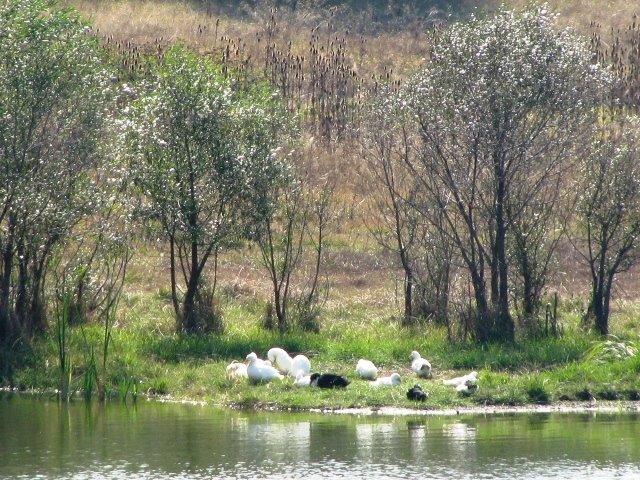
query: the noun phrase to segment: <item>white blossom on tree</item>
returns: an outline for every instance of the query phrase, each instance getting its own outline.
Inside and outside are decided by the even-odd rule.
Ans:
[[[45,327],[44,303],[45,283],[55,257],[80,221],[100,209],[99,187],[93,174],[101,161],[97,146],[106,110],[109,87],[95,39],[88,35],[80,19],[54,3],[41,0],[7,0],[0,7],[0,338],[30,334]]]
[[[609,77],[603,70],[590,62],[591,56],[585,44],[566,31],[558,31],[554,25],[554,16],[543,7],[534,7],[518,13],[502,10],[492,18],[474,19],[434,32],[430,63],[412,79],[402,94],[401,103],[405,104],[417,123],[420,134],[420,155],[407,157],[407,167],[418,182],[430,208],[438,209],[444,222],[442,228],[456,247],[469,276],[475,302],[475,337],[481,341],[515,338],[510,300],[514,274],[528,268],[538,283],[531,286],[539,289],[546,264],[532,258],[513,255],[524,250],[509,247],[514,235],[529,235],[533,227],[531,212],[535,205],[545,205],[544,221],[535,225],[536,235],[529,236],[530,241],[539,241],[552,234],[558,199],[557,191],[565,185],[565,173],[575,147],[583,143]]]
[[[258,82],[249,86],[235,85],[211,62],[197,57],[180,47],[175,47],[166,55],[154,81],[141,88],[140,97],[133,103],[130,115],[123,125],[135,181],[146,198],[148,218],[158,221],[170,250],[172,298],[179,331],[192,332],[207,329],[204,295],[204,277],[206,264],[220,249],[233,247],[252,234],[253,226],[273,209],[275,185],[287,179],[288,157],[277,152],[295,133],[295,127],[277,95]]]
[[[621,117],[610,122],[599,130],[593,143],[582,159],[577,177],[579,236],[577,243],[579,250],[589,267],[591,279],[591,292],[587,320],[592,321],[597,331],[603,336],[609,333],[610,304],[616,277],[636,264],[640,256],[640,135],[640,123],[638,119]]]

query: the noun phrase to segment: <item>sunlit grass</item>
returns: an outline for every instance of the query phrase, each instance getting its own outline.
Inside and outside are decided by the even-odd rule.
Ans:
[[[389,270],[371,271],[366,267],[355,268],[352,276],[336,267],[335,273],[343,279],[321,311],[319,333],[304,332],[295,328],[288,332],[268,331],[262,327],[268,290],[260,285],[261,274],[246,252],[228,253],[218,287],[218,299],[224,315],[225,332],[221,335],[176,335],[173,307],[161,274],[153,275],[154,288],[147,288],[142,270],[161,258],[153,248],[142,253],[149,257],[137,259],[141,272],[127,279],[118,317],[114,329],[105,382],[111,398],[118,398],[118,392],[134,383],[138,394],[159,395],[253,408],[331,408],[388,406],[437,409],[492,405],[542,404],[560,401],[586,402],[591,398],[633,400],[640,394],[640,355],[622,359],[608,358],[604,364],[588,359],[588,353],[601,340],[580,328],[580,305],[563,302],[559,307],[562,336],[539,339],[522,336],[512,345],[448,342],[446,328],[429,322],[404,328],[399,320],[400,306],[395,300]],[[292,379],[257,386],[225,378],[225,366],[233,360],[241,361],[253,350],[263,359],[273,345],[309,356],[314,371],[340,373],[352,382],[344,392],[294,387]],[[35,342],[29,359],[15,376],[13,386],[23,388],[56,389],[56,348],[52,337],[46,336]],[[368,358],[378,365],[381,376],[398,372],[403,380],[400,386],[376,389],[356,377],[355,366],[359,358]],[[73,369],[72,388],[80,389],[88,351],[79,327],[72,329],[71,348]],[[467,397],[459,396],[453,387],[443,385],[442,380],[465,374],[472,370],[480,372],[478,391]],[[624,341],[638,341],[637,333],[623,327],[633,320],[637,307],[632,301],[619,306],[616,314],[621,316],[613,324]],[[417,379],[410,370],[409,353],[415,349],[432,363],[434,376],[428,380]],[[406,391],[416,383],[421,384],[430,397],[424,405],[406,400]],[[86,325],[83,334],[89,343],[98,345],[102,334],[100,325]],[[358,275],[365,275],[368,281],[364,286],[348,289],[343,286],[354,282]],[[228,272],[243,272],[237,278]]]
[[[390,310],[379,311],[358,303],[323,312],[323,328],[320,333],[308,333],[297,330],[282,333],[264,330],[261,326],[260,301],[227,301],[224,305],[226,328],[224,335],[180,335],[173,333],[171,315],[167,314],[159,321],[154,334],[149,334],[151,319],[128,314],[128,320],[114,330],[106,381],[108,393],[115,399],[122,390],[134,385],[137,394],[166,395],[179,399],[199,400],[218,404],[259,408],[302,409],[315,408],[322,409],[390,406],[433,409],[496,405],[545,404],[560,401],[587,402],[595,400],[637,400],[640,396],[640,355],[619,359],[607,357],[604,361],[587,357],[597,339],[583,332],[568,328],[564,336],[556,339],[534,340],[523,339],[512,345],[451,344],[447,341],[445,328],[432,324],[404,327],[390,315]],[[267,350],[278,345],[292,352],[305,353],[310,357],[314,371],[338,373],[352,381],[346,390],[326,391],[320,389],[294,387],[292,379],[254,386],[243,380],[231,380],[225,376],[225,367],[232,360],[242,360],[252,350],[265,359]],[[16,375],[16,386],[55,389],[55,348],[51,338],[45,337],[35,345],[32,363]],[[356,377],[355,364],[359,358],[369,358],[377,364],[382,376],[398,372],[403,380],[400,386],[376,389]],[[87,348],[77,327],[72,330],[71,347],[73,369],[72,388],[80,389]],[[479,371],[478,391],[468,396],[460,396],[454,388],[442,384],[442,380],[467,373],[471,370]],[[417,379],[410,370],[409,353],[416,349],[432,362],[434,375],[432,379]],[[417,382],[430,395],[425,405],[406,400],[406,391]],[[133,305],[133,310],[144,304],[154,313],[167,300],[156,294],[148,294]],[[90,343],[100,341],[100,326],[84,326],[84,337]]]
[[[326,247],[329,294],[320,316],[320,333],[268,331],[261,327],[269,288],[254,249],[227,252],[220,258],[218,296],[224,314],[225,334],[196,336],[176,334],[168,281],[166,250],[160,245],[141,244],[129,269],[118,318],[114,328],[105,382],[112,396],[133,381],[138,392],[248,407],[325,408],[393,406],[419,408],[453,408],[477,405],[543,404],[556,401],[637,400],[640,393],[640,355],[588,355],[596,348],[607,347],[598,338],[578,327],[584,308],[584,298],[560,299],[562,337],[541,339],[522,337],[513,345],[450,343],[443,327],[428,323],[405,328],[400,325],[397,287],[400,276],[391,254],[382,250],[367,232],[359,205],[365,192],[355,192],[358,159],[344,146],[314,151],[318,171],[340,171],[341,182],[335,199],[341,210]],[[104,34],[151,44],[157,36],[169,41],[181,40],[204,52],[213,48],[221,35],[252,37],[262,24],[237,23],[222,16],[216,38],[198,33],[198,25],[213,25],[215,20],[189,2],[104,2],[72,0]],[[243,360],[251,350],[263,358],[273,345],[310,356],[314,371],[340,373],[353,382],[346,390],[332,391],[294,387],[290,378],[267,385],[249,386],[246,381],[234,381],[225,377],[225,366],[232,360]],[[367,37],[366,54],[353,60],[359,72],[369,74],[384,66],[394,69],[399,77],[416,69],[425,52],[422,32],[406,32]],[[11,385],[20,388],[56,389],[56,349],[51,335],[36,340]],[[72,388],[81,389],[89,345],[98,345],[102,332],[98,324],[71,331]],[[611,324],[621,343],[638,342],[640,303],[617,301]],[[354,369],[359,357],[375,361],[384,376],[396,371],[403,377],[401,386],[376,389],[356,377]],[[604,2],[551,2],[551,7],[570,15],[561,22],[584,28],[594,12],[605,12]],[[453,388],[442,384],[442,380],[472,371],[480,371],[478,392],[465,398],[457,394]],[[433,364],[434,378],[418,381],[409,369],[409,353],[416,349]],[[407,400],[404,393],[417,382],[430,394],[425,406]],[[295,50],[305,48],[308,34],[293,24],[280,33],[291,36]],[[630,2],[615,1],[616,16],[630,13]],[[352,37],[350,46],[362,40]]]

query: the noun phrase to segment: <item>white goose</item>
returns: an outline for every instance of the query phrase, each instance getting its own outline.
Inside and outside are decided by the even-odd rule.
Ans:
[[[468,379],[463,383],[456,386],[456,390],[460,395],[467,396],[472,394],[477,391],[478,387],[477,383],[477,379],[473,378],[472,379]]]
[[[381,377],[374,381],[369,383],[373,387],[384,386],[395,385],[399,385],[401,382],[401,378],[398,373],[394,373],[387,377]]]
[[[284,377],[274,367],[264,364],[253,351],[245,357],[248,360],[249,364],[247,368],[247,375],[250,382],[254,383],[269,382],[275,378],[282,380]]]
[[[305,375],[310,373],[311,366],[308,358],[303,355],[297,355],[292,359],[285,350],[276,347],[269,350],[267,356],[270,362],[274,365],[284,374],[294,377],[296,377],[298,372],[302,371]]]
[[[302,371],[298,371],[296,378],[293,385],[302,387],[305,386],[310,386],[311,379],[311,375],[305,375]]]
[[[290,375],[295,377],[300,371],[306,375],[310,373],[311,367],[310,360],[304,355],[299,354],[293,357],[289,374]]]
[[[477,383],[478,374],[475,370],[466,375],[447,380],[443,380],[443,384],[456,387],[456,388],[467,383],[468,381],[471,383]]]
[[[231,379],[248,378],[247,369],[247,365],[238,361],[234,360],[226,367],[226,376]]]
[[[363,379],[370,380],[376,380],[378,373],[378,369],[370,360],[360,359],[357,363],[356,367],[356,371],[359,377]]]
[[[411,365],[412,370],[418,377],[423,378],[431,378],[431,371],[432,367],[429,361],[421,357],[421,355],[416,351],[412,351],[410,355]]]

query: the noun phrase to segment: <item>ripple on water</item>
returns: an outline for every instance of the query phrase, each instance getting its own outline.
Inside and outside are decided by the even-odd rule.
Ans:
[[[108,405],[93,409],[81,404],[55,408],[45,402],[2,401],[0,405],[0,479],[172,479],[298,479],[311,480],[352,479],[538,479],[640,479],[640,416],[636,414],[607,414],[473,415],[420,417],[368,416],[256,413],[229,411],[206,407],[192,407],[147,403],[136,406]]]

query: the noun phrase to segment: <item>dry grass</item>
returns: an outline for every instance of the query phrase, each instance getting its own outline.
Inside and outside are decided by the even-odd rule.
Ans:
[[[331,62],[340,62],[336,72],[327,73],[326,99],[334,99],[338,85],[345,85],[344,105],[357,101],[361,91],[373,88],[380,77],[402,80],[424,62],[428,49],[425,25],[415,21],[407,21],[405,29],[392,31],[379,30],[374,34],[361,34],[339,29],[331,11],[313,10],[298,15],[280,11],[274,14],[266,7],[240,19],[209,4],[206,9],[197,3],[159,0],[103,2],[92,0],[66,0],[88,18],[101,35],[123,43],[130,42],[143,48],[154,49],[159,42],[165,45],[177,41],[186,43],[205,55],[236,64],[251,62],[258,68],[271,69],[277,84],[283,84],[307,101],[306,108],[317,108],[309,99],[309,85],[301,86],[295,75],[297,58],[306,57],[305,74],[316,75]],[[377,247],[363,224],[363,205],[367,192],[362,179],[365,174],[357,145],[345,140],[328,143],[319,140],[320,132],[309,129],[303,142],[305,167],[315,178],[333,176],[336,184],[337,217],[330,233],[326,276],[332,281],[330,298],[335,304],[352,302],[381,305],[395,302],[395,279],[402,275],[392,267],[394,259]],[[589,2],[549,0],[550,8],[560,13],[559,22],[586,34],[591,33],[590,22],[600,23],[602,31],[630,25],[633,11],[640,7],[624,0],[594,0]],[[230,253],[223,255],[219,268],[220,287],[243,298],[265,298],[269,291],[264,273],[258,262],[257,252]],[[550,291],[557,291],[564,298],[584,296],[589,282],[588,273],[567,244]],[[131,277],[145,279],[143,289],[160,290],[168,278],[167,261],[157,252],[144,252],[133,267]],[[640,291],[636,272],[631,272],[618,279],[618,299],[634,299]],[[466,3],[495,8],[500,2],[488,0]],[[525,7],[529,0],[512,0],[504,3],[515,8]],[[286,75],[275,71],[281,64],[285,64]],[[340,71],[349,72],[349,79],[341,77]],[[309,65],[314,54],[318,64]]]
[[[114,2],[102,2],[94,0],[65,0],[78,9],[104,35],[141,45],[152,45],[159,37],[168,42],[181,41],[203,52],[212,52],[223,47],[223,40],[228,38],[254,59],[264,56],[264,41],[258,45],[257,37],[264,34],[270,21],[271,13],[266,5],[256,9],[247,17],[231,17],[216,5],[162,0],[125,0]],[[346,41],[350,66],[364,78],[373,75],[383,75],[392,70],[397,78],[403,78],[423,61],[427,51],[425,29],[428,25],[408,16],[402,30],[390,31],[379,30],[374,34],[361,34],[340,29],[331,11],[327,9],[293,13],[282,11],[275,14],[277,25],[274,34],[274,41],[282,51],[290,44],[293,55],[306,55],[313,27],[327,44],[336,36]],[[630,24],[633,13],[640,13],[640,6],[627,0],[607,0],[575,1],[551,0],[547,2],[552,10],[558,12],[560,26],[569,26],[587,35],[591,32],[591,21],[600,24],[604,30],[624,28]],[[504,2],[496,0],[465,2],[464,10],[474,7],[494,9]],[[531,0],[510,0],[505,2],[507,6],[520,9],[530,4]],[[366,17],[359,22],[367,22]]]
[[[138,45],[153,45],[158,37],[167,42],[183,42],[204,53],[222,52],[229,40],[244,53],[244,58],[251,56],[254,61],[264,56],[265,39],[271,14],[268,10],[256,10],[252,18],[240,20],[229,16],[211,6],[207,9],[188,2],[154,0],[148,1],[125,0],[116,2],[100,2],[93,0],[66,0],[69,4],[77,8],[103,36],[112,36],[115,40],[130,41]],[[335,27],[332,12],[313,11],[313,16],[302,14],[298,16],[281,12],[275,13],[276,27],[273,33],[273,41],[280,50],[287,50],[291,41],[291,54],[307,55],[313,26],[322,43],[331,43],[336,36],[346,41],[350,66],[362,76],[381,75],[392,68],[400,76],[414,70],[425,54],[424,31],[419,25],[413,24],[406,31],[382,34],[374,36],[357,34]]]
[[[594,22],[601,24],[605,29],[614,28],[623,28],[630,24],[631,17],[635,13],[640,13],[640,6],[637,2],[626,0],[589,0],[585,1],[575,0],[571,1],[565,0],[546,0],[551,10],[560,14],[558,21],[560,26],[570,27],[581,33],[588,35],[591,31],[590,24]],[[515,9],[521,9],[531,4],[531,0],[506,0],[504,4]],[[487,4],[494,8],[501,4],[502,0],[487,0]]]

